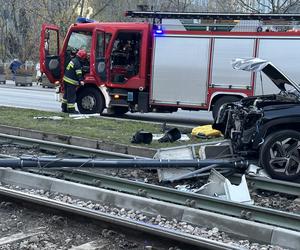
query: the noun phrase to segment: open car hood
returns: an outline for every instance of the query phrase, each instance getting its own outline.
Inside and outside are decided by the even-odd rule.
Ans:
[[[271,79],[272,82],[282,91],[286,91],[285,84],[287,84],[291,86],[297,90],[300,94],[300,86],[294,82],[285,75],[277,68],[271,62],[257,58],[238,58],[232,61],[232,65],[234,69],[249,71],[254,72],[262,72]]]

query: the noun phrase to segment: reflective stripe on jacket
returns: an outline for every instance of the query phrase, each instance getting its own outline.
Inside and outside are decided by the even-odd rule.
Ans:
[[[66,82],[74,85],[78,85],[80,83],[78,82],[83,80],[82,71],[82,67],[81,63],[77,57],[75,57],[69,62],[65,70],[65,71],[63,79]]]

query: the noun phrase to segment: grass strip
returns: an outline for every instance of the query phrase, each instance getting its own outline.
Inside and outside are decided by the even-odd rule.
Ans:
[[[132,137],[137,131],[142,130],[156,134],[162,134],[162,125],[146,122],[132,121],[116,119],[106,119],[100,116],[98,117],[91,117],[87,119],[76,119],[70,118],[68,114],[53,112],[7,107],[0,107],[0,124],[10,126],[46,132],[71,136],[75,136],[92,139],[97,139],[105,142],[126,144],[127,145],[135,145],[130,142]],[[190,141],[184,142],[177,141],[173,143],[161,143],[154,141],[150,144],[138,144],[145,147],[158,148],[184,145],[201,142],[200,138],[192,138],[189,133]],[[34,117],[50,117],[52,116],[60,116],[65,118],[61,120],[39,119],[34,119]]]

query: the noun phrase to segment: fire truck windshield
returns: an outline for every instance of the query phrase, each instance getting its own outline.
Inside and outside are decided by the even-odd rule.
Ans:
[[[92,37],[92,32],[79,32],[75,31],[77,32],[72,32],[72,33],[69,40],[67,48],[67,51],[75,51],[81,49],[85,49],[88,53],[90,52]]]
[[[64,67],[66,67],[69,62],[76,54],[79,49],[85,49],[88,54],[88,59],[89,57],[92,41],[92,32],[73,31],[69,39],[66,51],[65,52],[65,58]],[[88,65],[89,65],[89,60],[85,63]],[[88,68],[87,71],[89,71]]]

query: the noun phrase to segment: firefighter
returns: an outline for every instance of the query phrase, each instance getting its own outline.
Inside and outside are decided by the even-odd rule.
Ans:
[[[64,83],[64,95],[62,101],[62,112],[77,114],[79,113],[79,112],[75,110],[76,94],[76,90],[78,86],[83,85],[84,85],[82,68],[84,63],[87,59],[87,53],[85,50],[81,49],[75,54],[77,55],[73,58],[71,60],[66,67],[63,79]]]

